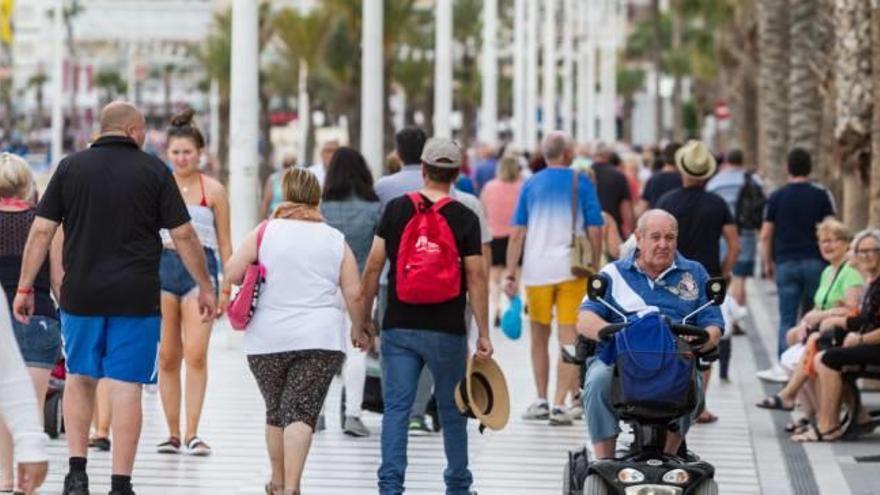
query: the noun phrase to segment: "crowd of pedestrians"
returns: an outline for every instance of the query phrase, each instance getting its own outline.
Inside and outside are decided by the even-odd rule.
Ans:
[[[745,332],[746,279],[759,274],[775,279],[779,294],[778,364],[757,377],[788,384],[758,407],[803,413],[786,428],[796,442],[840,439],[839,413],[844,396],[841,371],[847,366],[880,363],[880,232],[870,229],[854,235],[838,220],[831,193],[811,179],[812,158],[804,149],[792,149],[787,158],[788,182],[771,193],[738,149],[717,156],[697,139],[644,150],[622,145],[577,146],[565,132],[549,131],[533,154],[480,142],[472,154],[450,139],[430,138],[419,128],[400,129],[376,183],[362,154],[331,139],[319,144],[319,162],[305,168],[291,155],[263,183],[259,224],[232,250],[229,197],[223,185],[198,169],[206,141],[189,110],[174,117],[167,128],[164,161],[141,150],[147,125],[142,114],[128,103],[115,102],[101,112],[101,132],[89,148],[63,158],[37,204],[31,168],[17,155],[0,154],[0,280],[13,318],[0,317],[0,492],[38,487],[46,473],[44,438],[38,428],[51,370],[63,357],[67,374],[64,410],[69,463],[63,494],[88,495],[87,459],[89,446],[112,452],[111,495],[133,494],[132,473],[140,435],[142,386],[157,383],[169,436],[155,448],[161,453],[206,456],[214,451],[198,434],[208,382],[208,356],[212,328],[253,265],[265,272],[244,337],[244,353],[265,404],[265,434],[271,474],[265,485],[266,494],[298,494],[313,435],[325,428],[323,407],[334,376],[341,374],[345,392],[343,433],[358,438],[373,434],[362,420],[368,353],[380,355],[384,407],[380,435],[379,493],[403,493],[409,436],[441,430],[447,462],[443,475],[448,494],[470,493],[475,479],[469,467],[467,420],[454,400],[458,385],[468,379],[469,359],[491,360],[493,332],[510,300],[524,293],[530,328],[529,359],[534,381],[531,404],[521,413],[522,419],[564,428],[583,418],[598,458],[614,455],[619,420],[608,400],[611,368],[592,362],[582,391],[577,367],[551,358],[551,348],[574,344],[579,332],[592,337],[612,316],[606,307],[585,300],[588,273],[603,270],[617,286],[612,298],[619,307],[636,312],[655,306],[681,317],[705,302],[700,288],[709,277],[725,277],[731,285],[725,304],[698,317],[720,350],[719,379],[729,380],[732,335]],[[691,422],[686,417],[666,447],[674,452]],[[708,424],[720,418],[706,407],[693,421]],[[705,397],[712,370],[699,377],[700,397]],[[859,426],[872,424],[864,411],[857,411]],[[550,366],[557,367],[551,396]]]

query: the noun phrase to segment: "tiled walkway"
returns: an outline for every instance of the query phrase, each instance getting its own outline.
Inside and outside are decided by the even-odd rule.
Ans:
[[[240,349],[228,346],[225,330],[218,330],[211,349],[209,388],[201,436],[214,447],[215,455],[205,458],[159,455],[153,449],[166,435],[157,394],[144,394],[145,424],[133,482],[139,494],[154,495],[198,494],[259,494],[268,474],[262,432],[263,405]],[[585,437],[583,425],[550,428],[547,424],[520,421],[518,415],[532,399],[533,389],[528,354],[528,340],[512,342],[497,334],[495,338],[498,359],[505,371],[512,395],[512,419],[505,431],[479,435],[474,427],[470,436],[475,488],[482,494],[540,495],[561,493],[562,472],[567,450],[583,444]],[[716,424],[694,427],[689,437],[690,447],[715,465],[722,493],[760,493],[748,409],[741,392],[754,369],[746,342],[738,339],[735,349],[733,382],[712,384],[709,404],[722,419]],[[328,414],[328,430],[316,435],[305,474],[303,494],[374,494],[379,454],[378,435],[380,416],[366,412],[365,421],[375,434],[367,439],[352,439],[340,433],[338,414]],[[434,494],[443,493],[442,474],[444,462],[440,437],[410,439],[407,493]],[[53,441],[51,473],[42,493],[58,493],[66,466],[66,449],[63,440]],[[89,470],[94,493],[106,493],[109,476],[109,453],[90,453]],[[328,411],[338,411],[339,391],[336,383],[329,396]]]

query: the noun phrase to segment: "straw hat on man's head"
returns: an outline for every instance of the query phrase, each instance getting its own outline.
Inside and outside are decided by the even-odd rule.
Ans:
[[[675,160],[677,168],[683,175],[696,179],[708,179],[714,174],[717,166],[716,161],[709,149],[701,141],[691,140],[683,146],[679,148],[675,155]]]
[[[458,385],[455,390],[455,403],[460,413],[468,417],[476,418],[481,424],[480,429],[481,433],[486,427],[496,431],[502,429],[507,425],[510,413],[509,395],[505,378],[501,369],[493,359],[477,359],[472,357],[468,360],[465,378]]]

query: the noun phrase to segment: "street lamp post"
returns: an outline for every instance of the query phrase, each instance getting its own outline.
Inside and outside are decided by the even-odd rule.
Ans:
[[[530,151],[537,149],[537,122],[535,113],[538,106],[538,56],[539,42],[538,35],[539,28],[538,23],[540,11],[538,0],[527,0],[528,7],[527,18],[527,62],[526,72],[527,82],[525,116],[525,146]]]
[[[51,166],[56,166],[61,159],[63,151],[63,85],[64,32],[63,19],[63,0],[59,0],[54,8],[53,17],[53,72],[51,120]]]
[[[526,68],[526,13],[527,9],[526,0],[515,0],[514,9],[513,78],[513,141],[516,147],[520,149],[524,148],[526,144],[526,84],[527,77]]]
[[[435,137],[450,138],[452,134],[450,119],[452,107],[452,73],[453,7],[452,0],[437,0],[435,7],[436,26],[435,41],[435,81],[434,104],[434,133]]]
[[[563,31],[562,54],[563,58],[562,77],[562,104],[561,108],[562,128],[569,136],[573,135],[574,87],[574,69],[573,65],[574,53],[574,31],[576,15],[575,13],[574,0],[564,0],[562,21],[563,23]]]
[[[497,0],[483,0],[483,26],[482,41],[483,45],[481,107],[480,132],[480,140],[487,143],[494,143],[497,138],[497,97],[498,75],[497,46],[498,11]]]
[[[557,20],[556,13],[556,0],[545,0],[544,25],[543,67],[542,108],[542,128],[544,137],[556,128],[556,68],[557,64],[556,51]]]
[[[361,150],[373,174],[377,178],[382,175],[383,155],[384,108],[383,101],[384,97],[383,86],[383,0],[364,0],[363,7],[362,48],[363,52],[361,95],[361,110],[362,120],[360,140],[361,144]]]
[[[257,219],[257,201],[259,188],[257,172],[259,159],[258,144],[258,118],[259,110],[258,87],[258,4],[252,0],[233,0],[232,9],[232,33],[229,146],[229,178],[233,245],[238,245],[255,224]]]

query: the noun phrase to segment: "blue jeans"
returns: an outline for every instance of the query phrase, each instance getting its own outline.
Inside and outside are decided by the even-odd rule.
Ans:
[[[776,281],[778,294],[779,326],[777,358],[787,349],[786,334],[789,329],[796,325],[800,314],[807,312],[812,308],[814,295],[818,287],[822,271],[826,265],[824,261],[817,259],[805,259],[801,260],[776,262]]]
[[[621,431],[619,425],[620,419],[612,404],[610,395],[614,368],[607,365],[599,359],[594,357],[587,367],[582,398],[588,432],[592,442],[596,443],[617,437]],[[688,431],[692,420],[703,408],[704,395],[703,390],[703,373],[696,373],[696,383],[695,387],[697,406],[691,415],[682,417],[677,420],[680,433],[684,436]]]
[[[381,353],[382,359],[384,398],[384,409],[381,437],[381,463],[378,473],[379,494],[403,494],[407,461],[408,423],[421,371],[426,364],[435,378],[434,390],[442,429],[447,465],[444,474],[446,493],[451,495],[468,494],[474,478],[468,468],[468,450],[467,419],[459,413],[454,402],[454,389],[466,373],[467,343],[465,336],[425,330],[387,329],[382,331]]]

